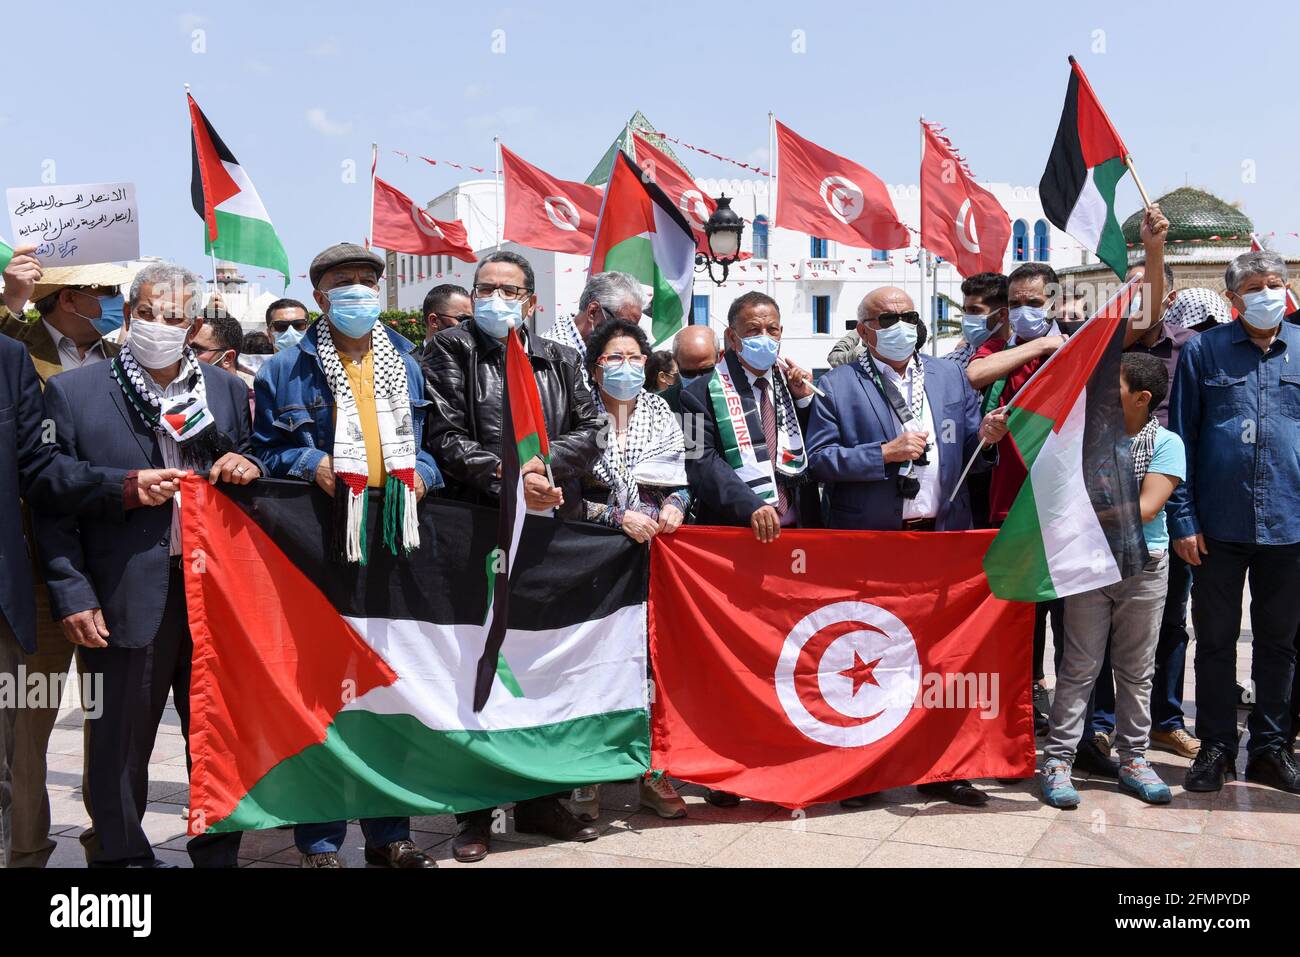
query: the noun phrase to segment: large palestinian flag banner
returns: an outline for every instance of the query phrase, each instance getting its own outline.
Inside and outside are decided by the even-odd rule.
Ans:
[[[191,833],[267,828],[279,824],[468,811],[597,782],[637,778],[650,767],[646,681],[646,551],[619,532],[587,524],[528,519],[520,536],[508,622],[501,650],[513,679],[495,682],[481,712],[472,707],[489,587],[481,569],[498,542],[495,512],[463,504],[426,501],[420,507],[420,547],[401,559],[378,549],[365,566],[338,563],[329,558],[330,501],[307,483],[262,480],[250,487],[212,486],[198,477],[185,480],[182,516],[186,595],[194,644],[191,696]],[[381,502],[371,495],[374,523]]]
[[[1131,440],[1125,430],[1120,395],[1120,365],[1128,311],[1141,282],[1141,276],[1126,284],[1017,391],[1008,406],[1009,435],[1026,467],[1028,475],[983,563],[993,592],[1002,598],[1027,602],[1046,601],[1110,585],[1139,572],[1147,560],[1139,503],[1139,488],[1132,469]]]
[[[191,122],[192,167],[191,196],[194,209],[205,222],[205,252],[233,262],[264,267],[282,273],[286,287],[290,279],[287,254],[256,189],[240,163],[213,128],[192,97],[187,93]]]
[[[626,153],[618,152],[605,193],[590,259],[590,274],[611,270],[625,272],[638,279],[646,291],[645,324],[652,348],[661,348],[684,326],[691,306],[696,246],[690,223],[666,193],[637,167]]]
[[[1035,759],[1030,692],[1033,607],[992,597],[980,565],[992,531],[925,533],[784,530],[778,547],[758,543],[748,529],[685,527],[652,540],[649,626],[654,675],[653,766],[677,778],[792,808],[910,784],[967,778],[1031,776]]]
[[[1115,210],[1116,185],[1128,171],[1125,160],[1129,152],[1097,98],[1077,61],[1070,56],[1071,72],[1062,115],[1049,159],[1039,187],[1040,200],[1045,214],[1052,223],[1092,251],[1122,278],[1128,272],[1127,248]]]

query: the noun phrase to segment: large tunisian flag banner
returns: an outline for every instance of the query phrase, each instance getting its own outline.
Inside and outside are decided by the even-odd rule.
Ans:
[[[1009,216],[992,193],[977,184],[966,165],[947,138],[931,124],[922,121],[924,142],[920,181],[921,197],[921,246],[953,263],[961,276],[966,277],[982,272],[1001,272],[1005,253],[1012,231]]]
[[[794,808],[899,786],[963,778],[1031,776],[1035,759],[1030,692],[1033,605],[1000,601],[990,593],[980,564],[994,532],[904,533],[784,531],[777,544],[760,545],[748,529],[691,527],[655,539],[651,552],[650,637],[653,666],[652,766],[687,781]]]

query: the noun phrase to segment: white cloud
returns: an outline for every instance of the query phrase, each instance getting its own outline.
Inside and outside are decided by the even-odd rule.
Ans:
[[[340,136],[352,132],[352,121],[341,122],[330,119],[322,107],[314,107],[307,110],[306,119],[309,125],[318,132],[327,136]]]
[[[769,151],[767,147],[762,147],[751,150],[746,159],[751,164],[766,168],[769,161]]]
[[[332,57],[338,55],[340,48],[336,40],[332,38],[326,38],[310,47],[308,51],[310,55],[317,57]]]

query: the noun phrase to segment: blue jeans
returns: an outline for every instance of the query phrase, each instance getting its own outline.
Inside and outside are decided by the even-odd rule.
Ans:
[[[1291,726],[1291,698],[1296,658],[1296,633],[1300,623],[1300,544],[1264,545],[1207,539],[1208,554],[1203,556],[1194,576],[1192,614],[1197,640],[1195,663],[1197,702],[1196,730],[1203,744],[1219,744],[1235,755],[1237,748],[1236,646],[1240,636],[1243,588],[1248,575],[1252,597],[1250,612],[1253,637],[1252,674],[1256,700],[1247,722],[1249,733],[1248,750],[1251,756],[1285,745]]]
[[[311,854],[338,852],[346,839],[347,820],[321,823],[301,824],[294,827],[294,842],[300,853]],[[408,840],[410,836],[410,819],[406,817],[362,819],[360,824],[368,848],[380,849],[396,841]]]

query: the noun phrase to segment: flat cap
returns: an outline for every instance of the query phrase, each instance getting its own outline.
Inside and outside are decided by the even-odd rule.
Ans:
[[[314,258],[309,269],[309,277],[314,288],[318,286],[321,278],[328,270],[344,265],[366,265],[374,267],[378,275],[382,277],[385,267],[384,259],[372,251],[358,244],[344,242],[330,246]]]

